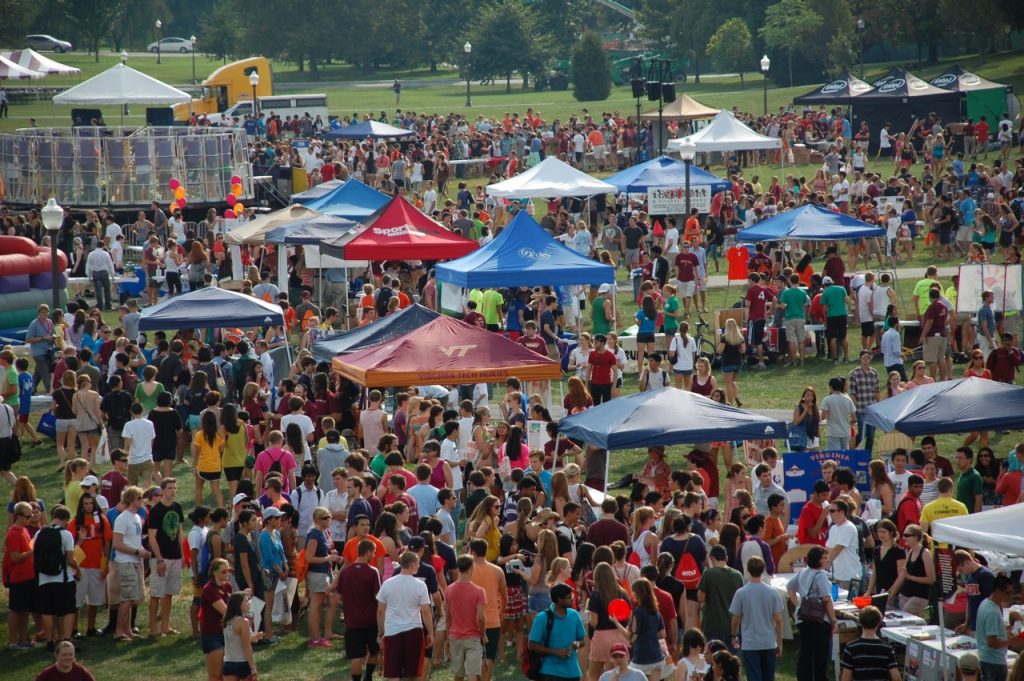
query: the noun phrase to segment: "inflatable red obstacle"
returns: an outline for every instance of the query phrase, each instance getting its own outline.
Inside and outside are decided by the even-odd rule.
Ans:
[[[0,235],[0,336],[20,336],[37,313],[39,304],[51,302],[53,281],[50,249],[38,246],[35,242],[24,237]],[[58,285],[61,290],[61,304],[66,305],[66,278],[64,273],[68,266],[68,258],[62,251],[58,251]]]

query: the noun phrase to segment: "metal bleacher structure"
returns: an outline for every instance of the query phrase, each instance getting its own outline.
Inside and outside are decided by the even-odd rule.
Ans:
[[[148,207],[153,200],[167,206],[175,199],[168,182],[175,177],[186,188],[188,207],[219,206],[231,191],[231,176],[242,177],[243,199],[253,195],[253,178],[246,151],[244,134],[231,128],[163,127],[158,126],[128,127],[84,126],[72,128],[28,128],[0,135],[0,172],[6,191],[6,203],[18,206],[39,206],[53,195],[61,205],[90,208],[101,205],[117,208]]]

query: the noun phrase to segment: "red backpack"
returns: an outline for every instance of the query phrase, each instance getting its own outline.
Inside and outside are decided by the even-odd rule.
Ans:
[[[693,556],[686,551],[690,539],[688,539],[685,545],[682,553],[677,563],[674,575],[676,579],[683,583],[686,589],[691,590],[696,590],[698,586],[701,576],[701,571]]]

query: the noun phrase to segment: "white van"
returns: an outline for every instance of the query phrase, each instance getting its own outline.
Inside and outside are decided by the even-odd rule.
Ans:
[[[327,98],[325,94],[298,94],[288,95],[258,97],[258,112],[269,116],[272,112],[280,116],[283,121],[287,116],[296,117],[302,117],[308,114],[314,121],[319,114],[326,128],[328,121]],[[252,114],[252,103],[249,99],[237,103],[223,112],[214,114],[207,114],[212,125],[231,125],[236,116],[240,121],[247,115]]]

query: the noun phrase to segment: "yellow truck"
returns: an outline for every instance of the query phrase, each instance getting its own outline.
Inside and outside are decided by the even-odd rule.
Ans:
[[[200,98],[174,106],[174,116],[176,121],[187,121],[193,111],[198,115],[223,112],[240,101],[251,101],[253,97],[253,88],[250,77],[254,73],[258,74],[259,81],[255,88],[256,97],[269,96],[273,94],[273,79],[269,60],[263,57],[253,57],[236,61],[220,67],[201,83],[202,89]]]

